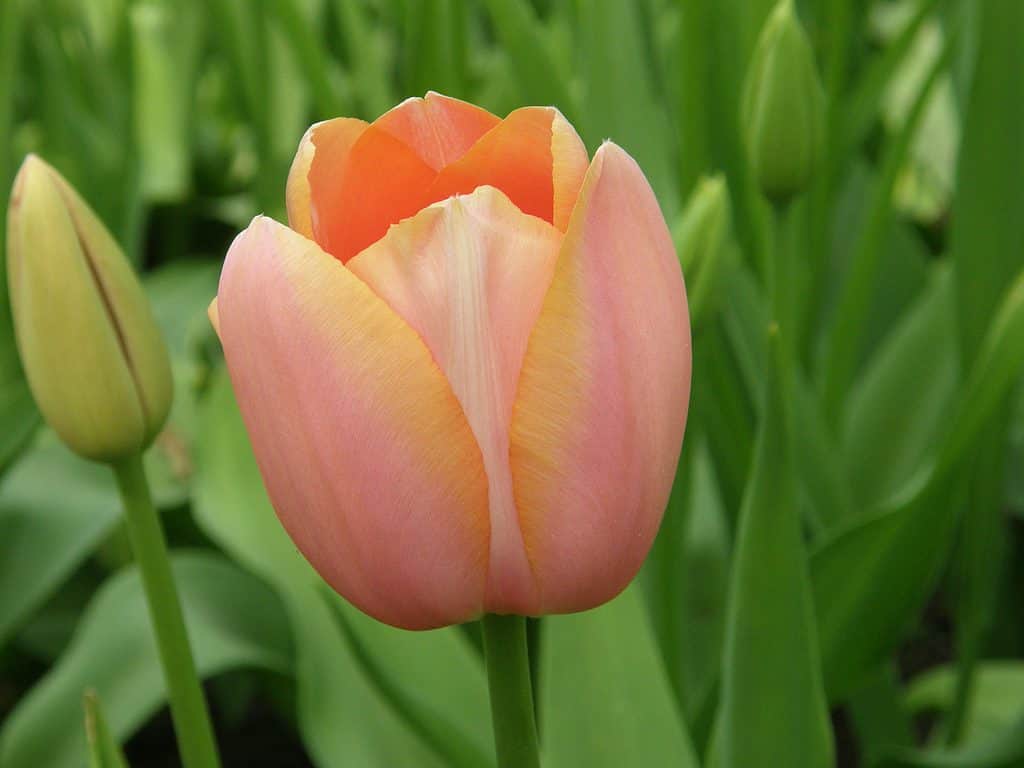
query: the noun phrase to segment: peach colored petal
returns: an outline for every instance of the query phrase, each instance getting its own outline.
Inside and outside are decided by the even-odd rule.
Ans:
[[[517,384],[528,339],[551,279],[562,235],[548,223],[522,213],[497,189],[484,185],[469,195],[448,199],[391,228],[385,237],[349,262],[349,269],[362,279],[420,334],[448,379],[479,444],[489,482],[491,540],[485,608],[490,611],[528,613],[535,609],[538,595],[523,544],[513,499],[509,461],[509,427]]]
[[[414,331],[354,275],[308,240],[269,219],[258,217],[232,244],[222,274],[217,304],[220,328],[230,375],[268,492],[282,522],[301,551],[335,589],[364,611],[385,622],[407,628],[429,628],[472,619],[482,611],[488,555],[487,480],[476,441],[451,388]]]
[[[485,135],[459,159],[443,168],[426,194],[431,201],[438,201],[455,194],[465,194],[482,185],[492,185],[503,191],[521,211],[538,217],[564,228],[587,167],[586,150],[575,131],[553,107],[528,107],[513,111],[507,118]],[[554,215],[557,201],[558,216]]]
[[[311,204],[312,189],[315,184],[318,200],[332,200],[337,193],[337,187],[351,147],[368,125],[365,121],[353,118],[342,117],[314,124],[308,129],[301,140],[289,172],[286,188],[286,202],[290,227],[309,238],[314,237]]]
[[[399,139],[414,150],[424,162],[436,171],[457,160],[482,136],[501,122],[497,117],[478,106],[433,92],[428,92],[424,98],[410,98],[378,118],[374,125]]]
[[[674,476],[686,420],[690,384],[691,350],[685,289],[671,240],[655,197],[637,164],[615,144],[607,143],[596,153],[571,219],[548,295],[529,341],[511,424],[511,466],[515,497],[527,550],[541,589],[540,612],[570,612],[594,607],[612,598],[628,584],[645,558],[662,517]]]

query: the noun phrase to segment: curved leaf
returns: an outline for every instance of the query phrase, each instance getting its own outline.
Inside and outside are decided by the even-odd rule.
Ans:
[[[124,741],[159,709],[165,698],[165,686],[141,582],[134,567],[117,573],[101,588],[87,609],[66,652],[9,716],[0,735],[0,764],[7,768],[64,768],[78,768],[86,751],[85,733],[78,713],[83,692],[91,687],[104,699],[112,737]],[[172,563],[200,677],[207,677],[239,667],[257,667],[285,674],[291,670],[291,655],[280,601],[264,584],[221,558],[207,554],[184,553],[173,556]]]
[[[672,692],[637,588],[634,584],[613,601],[597,609],[577,614],[545,618],[541,628],[540,732],[547,768],[617,768],[628,765],[694,768],[698,766],[674,696]]]

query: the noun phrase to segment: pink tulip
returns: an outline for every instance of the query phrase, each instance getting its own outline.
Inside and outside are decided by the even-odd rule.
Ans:
[[[658,203],[636,162],[613,142],[603,144],[591,160],[573,128],[555,108],[520,108],[502,120],[473,105],[432,93],[400,104],[371,124],[344,117],[311,126],[301,143],[287,183],[290,228],[258,216],[230,247],[211,314],[218,328],[234,388],[270,498],[287,532],[324,579],[352,603],[382,621],[412,630],[472,620],[485,612],[533,615],[587,610],[616,596],[636,574],[655,536],[673,482],[686,420],[691,368],[689,323],[683,278]]]

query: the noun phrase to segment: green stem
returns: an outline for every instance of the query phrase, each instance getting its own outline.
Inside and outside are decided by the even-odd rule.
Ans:
[[[518,616],[504,616],[488,614],[481,620],[488,676],[498,768],[540,768],[539,756],[528,655],[525,618]]]
[[[140,454],[136,454],[113,465],[125,511],[125,520],[144,588],[167,686],[171,712],[183,766],[187,768],[219,768],[220,764],[206,703],[197,675],[160,521],[152,502]]]
[[[787,225],[793,208],[793,203],[783,203],[772,206],[770,217],[772,234],[770,241],[770,262],[768,266],[770,304],[774,326],[773,333],[777,335],[778,340],[776,344],[771,345],[774,359],[770,362],[776,367],[780,401],[783,405],[783,417],[787,440],[791,440],[793,433],[791,418],[793,395],[793,383],[796,360],[794,348],[796,319],[791,247],[787,237],[789,229]]]

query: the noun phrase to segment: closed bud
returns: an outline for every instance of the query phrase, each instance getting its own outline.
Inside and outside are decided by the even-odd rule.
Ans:
[[[723,176],[718,175],[700,180],[672,231],[673,239],[688,285],[688,300],[693,326],[699,327],[708,313],[714,309],[721,276],[727,266],[734,244],[731,235],[731,215],[728,191]]]
[[[763,193],[774,202],[782,203],[805,190],[820,163],[823,151],[825,114],[824,97],[811,46],[799,21],[791,0],[781,0],[768,19],[762,31],[747,75],[742,104],[742,127],[754,176]]]
[[[107,229],[74,189],[50,166],[33,155],[27,156],[14,182],[8,212],[8,282],[17,343],[31,389],[45,419],[72,450],[89,459],[112,461],[140,451],[150,443],[166,420],[173,395],[167,351],[144,292],[124,254]]]

